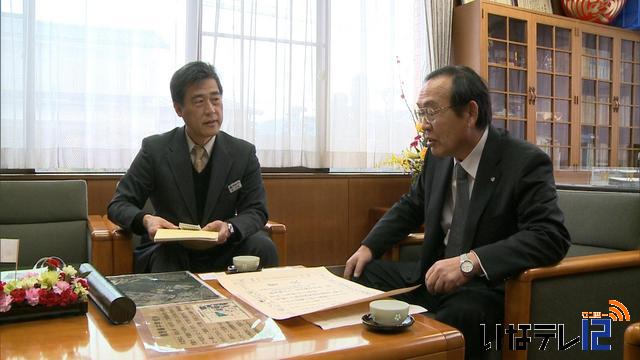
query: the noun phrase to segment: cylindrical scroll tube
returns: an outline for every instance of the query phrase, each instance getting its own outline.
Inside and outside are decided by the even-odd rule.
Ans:
[[[91,272],[86,278],[89,284],[89,295],[95,304],[113,324],[119,324],[128,323],[135,316],[136,310],[136,306],[134,302],[123,294],[106,279],[89,263],[82,263],[79,269],[81,273]]]

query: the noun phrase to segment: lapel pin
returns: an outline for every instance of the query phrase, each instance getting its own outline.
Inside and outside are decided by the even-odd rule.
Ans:
[[[492,182],[496,181],[495,180],[495,177],[491,177],[490,180]]]

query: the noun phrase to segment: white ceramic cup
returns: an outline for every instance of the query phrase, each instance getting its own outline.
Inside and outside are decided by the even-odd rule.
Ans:
[[[409,311],[409,304],[405,302],[397,300],[376,300],[369,303],[371,319],[378,324],[385,326],[396,326],[402,324],[404,320],[408,317]]]
[[[260,262],[260,258],[256,256],[252,256],[246,255],[248,256],[239,256],[233,257],[233,264],[239,272],[253,271],[257,270]]]

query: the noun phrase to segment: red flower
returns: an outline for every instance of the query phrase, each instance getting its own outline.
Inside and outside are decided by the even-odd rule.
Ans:
[[[54,258],[48,258],[46,262],[47,265],[54,270],[60,268],[61,264],[59,260]]]
[[[72,290],[68,289],[59,295],[59,305],[64,306],[65,306],[72,302],[71,299],[70,293],[71,291]]]
[[[86,278],[79,278],[76,280],[84,289],[88,290],[89,289],[88,282]]]
[[[15,289],[10,292],[11,297],[13,298],[13,302],[16,303],[21,303],[23,302],[25,298],[26,292],[24,289]]]
[[[2,281],[0,281],[0,292],[3,292],[4,290],[4,286],[6,283]]]
[[[39,303],[47,306],[50,307],[58,304],[59,300],[59,296],[57,295],[53,292],[46,289],[40,289],[39,292],[40,297],[39,298]]]

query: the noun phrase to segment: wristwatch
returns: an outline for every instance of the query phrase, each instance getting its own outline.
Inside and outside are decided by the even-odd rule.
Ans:
[[[227,225],[228,231],[230,235],[230,236],[234,235],[235,231],[232,223],[228,222]]]
[[[473,271],[474,265],[468,254],[465,253],[460,255],[460,269],[464,276],[471,276]]]

